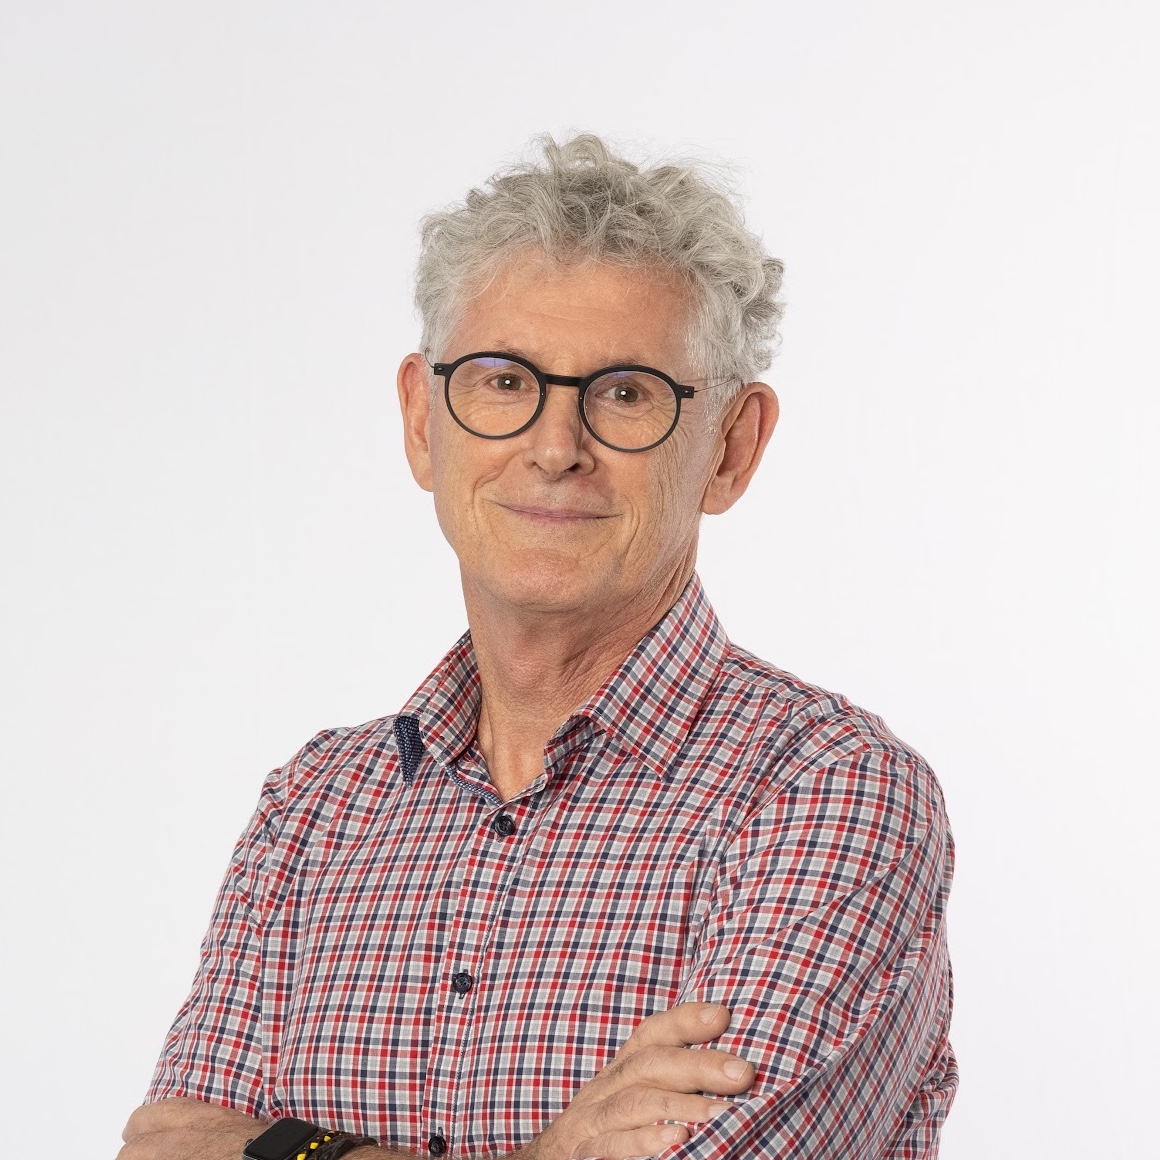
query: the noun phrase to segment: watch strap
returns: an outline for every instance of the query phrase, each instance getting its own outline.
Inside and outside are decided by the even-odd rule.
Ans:
[[[360,1147],[378,1147],[378,1141],[374,1138],[338,1131],[326,1133],[324,1139],[317,1148],[309,1153],[310,1160],[334,1160],[350,1151]]]
[[[243,1160],[335,1160],[355,1148],[366,1146],[378,1147],[374,1138],[336,1130],[321,1128],[311,1122],[292,1117],[286,1117],[273,1121],[260,1136],[247,1141],[243,1153]]]

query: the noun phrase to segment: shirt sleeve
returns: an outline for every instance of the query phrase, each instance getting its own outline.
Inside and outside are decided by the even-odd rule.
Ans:
[[[939,1131],[956,1092],[958,1073],[947,1035],[953,1001],[944,918],[953,870],[954,845],[937,781],[925,764],[886,731],[855,722],[830,722],[796,745],[771,778],[772,791],[740,821],[720,860],[717,887],[702,928],[694,967],[680,998],[720,1002],[732,1011],[731,1027],[711,1046],[734,1052],[755,1065],[756,1082],[745,1100],[696,1130],[686,1143],[663,1153],[666,1160],[754,1157],[802,1160],[915,1160],[937,1156]]]
[[[263,1094],[263,1048],[261,995],[261,908],[271,851],[271,835],[279,804],[277,788],[282,770],[274,770],[265,781],[259,805],[237,843],[216,900],[210,926],[202,942],[199,963],[190,994],[178,1012],[167,1037],[146,1096],[147,1104],[175,1096],[187,1096],[236,1109],[258,1118],[267,1114]]]

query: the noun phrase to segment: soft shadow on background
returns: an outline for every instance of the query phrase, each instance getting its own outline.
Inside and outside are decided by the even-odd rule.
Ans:
[[[1155,1090],[1155,668],[1158,216],[1156,30],[1150,5],[1117,3],[593,3],[580,8],[526,4],[207,3],[0,5],[0,447],[3,517],[3,945],[1,1101],[9,1117],[110,1157],[190,980],[218,881],[264,775],[319,729],[394,712],[465,626],[454,562],[403,462],[392,377],[419,334],[409,301],[418,216],[459,196],[543,130],[593,129],[641,155],[685,154],[737,164],[751,223],[787,263],[785,343],[771,373],[784,413],[761,475],[737,509],[704,525],[700,572],[731,636],[765,658],[875,710],[930,759],[944,787],[959,854],[949,928],[957,997],[952,1032],[964,1079],[942,1139],[945,1159],[1145,1155],[1154,1139],[1146,1112]]]

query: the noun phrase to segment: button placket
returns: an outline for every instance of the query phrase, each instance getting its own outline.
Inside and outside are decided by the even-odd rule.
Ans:
[[[460,1081],[464,1054],[471,1051],[474,1012],[496,919],[506,899],[510,883],[522,860],[524,844],[512,837],[522,831],[520,820],[529,803],[526,797],[504,809],[497,797],[491,804],[472,786],[475,803],[487,811],[474,822],[474,835],[459,849],[457,862],[458,906],[453,903],[448,916],[455,915],[443,947],[445,1000],[440,1006],[431,1038],[425,1098],[428,1153],[440,1157],[451,1147],[439,1121],[455,1123],[462,1112],[464,1099]],[[461,777],[449,771],[453,780],[468,790]]]

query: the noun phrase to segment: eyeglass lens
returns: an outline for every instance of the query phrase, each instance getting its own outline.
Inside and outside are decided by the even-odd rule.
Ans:
[[[668,382],[646,372],[621,370],[602,375],[591,383],[583,395],[583,414],[588,425],[598,439],[621,450],[639,450],[655,444],[672,430],[677,412],[677,397]],[[517,361],[493,357],[483,357],[462,362],[451,375],[447,387],[447,400],[458,421],[476,434],[495,438],[515,434],[532,420],[540,400],[539,384],[533,371]]]

